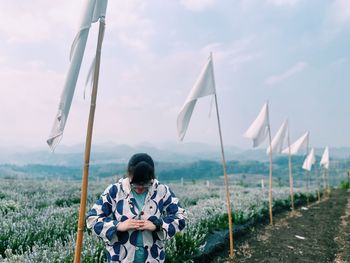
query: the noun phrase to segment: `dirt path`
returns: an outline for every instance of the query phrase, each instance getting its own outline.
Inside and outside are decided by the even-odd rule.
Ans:
[[[319,203],[315,203],[306,210],[300,209],[293,213],[289,213],[275,218],[275,225],[262,227],[254,230],[236,242],[235,246],[236,250],[235,252],[236,258],[234,262],[277,262],[281,263],[286,262],[335,262],[337,263],[350,262],[350,192],[342,190],[334,190],[328,198]],[[220,257],[213,262],[227,262],[227,259]]]

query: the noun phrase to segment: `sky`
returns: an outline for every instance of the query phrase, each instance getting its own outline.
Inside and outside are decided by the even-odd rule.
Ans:
[[[102,52],[101,71],[93,137],[93,143],[139,144],[146,143],[157,145],[170,142],[179,143],[176,128],[177,115],[209,55],[213,51],[215,79],[224,144],[249,149],[253,143],[242,136],[265,102],[269,100],[271,129],[274,134],[287,117],[290,124],[291,140],[295,140],[306,131],[310,131],[310,146],[322,147],[328,144],[332,147],[349,146],[350,76],[348,72],[350,65],[350,1],[344,0],[325,1],[315,0],[184,0],[126,1],[110,0],[107,8],[106,29]],[[14,0],[10,1],[0,0],[0,117],[0,147],[45,147],[55,117],[69,64],[69,51],[77,30],[85,0]],[[84,88],[88,94],[91,88],[84,86],[95,51],[98,27],[95,23],[91,29],[71,109],[61,145],[82,144],[85,140],[90,99],[89,95],[84,99]],[[216,145],[219,141],[215,108],[209,96],[197,102],[184,142],[198,142]]]

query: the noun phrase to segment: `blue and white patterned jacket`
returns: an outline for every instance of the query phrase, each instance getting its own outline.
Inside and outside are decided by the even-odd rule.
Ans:
[[[106,246],[108,262],[115,263],[115,262],[128,263],[134,261],[135,250],[138,231],[132,230],[122,232],[116,230],[117,224],[131,218],[139,218],[152,221],[158,218],[162,220],[162,230],[153,232],[149,231],[142,231],[145,251],[145,262],[154,263],[164,262],[165,257],[164,242],[167,239],[172,237],[178,232],[185,228],[185,210],[179,206],[178,200],[168,186],[161,184],[155,179],[153,184],[149,189],[145,201],[143,210],[139,211],[131,191],[129,178],[119,179],[119,182],[108,186],[101,196],[88,213],[86,221],[88,227],[104,241]]]

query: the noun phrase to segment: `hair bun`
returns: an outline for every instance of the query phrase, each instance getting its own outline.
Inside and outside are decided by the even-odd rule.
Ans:
[[[134,167],[140,162],[143,162],[141,161],[148,163],[154,170],[154,164],[153,160],[148,154],[144,153],[135,153],[130,159],[128,165],[128,169]]]
[[[128,164],[128,172],[131,176],[132,174],[132,179],[131,183],[141,184],[146,183],[150,181],[155,178],[154,171],[154,163],[152,159],[148,154],[143,153],[139,153],[132,156]]]

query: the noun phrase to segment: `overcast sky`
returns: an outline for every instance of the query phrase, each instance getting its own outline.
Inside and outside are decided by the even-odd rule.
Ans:
[[[272,130],[274,134],[285,118],[289,118],[292,141],[309,129],[312,146],[350,146],[349,134],[350,130],[349,114],[350,110],[350,0],[325,1],[315,0],[179,0],[129,1],[110,0],[107,11],[105,40],[103,45],[100,81],[93,139],[94,143],[113,142],[119,144],[125,144],[177,142],[176,123],[177,114],[185,100],[209,54],[213,52],[217,92],[225,144],[248,148],[252,143],[242,136],[267,99],[270,103],[270,116]],[[69,62],[69,53],[72,42],[77,31],[84,0],[0,0],[0,146],[44,147],[55,117]],[[91,30],[79,79],[69,117],[61,144],[68,145],[85,142],[85,138],[90,98],[83,98],[85,80],[93,57],[96,45],[97,24]],[[211,98],[203,98],[197,105],[184,141],[219,144],[215,110],[209,118]]]

